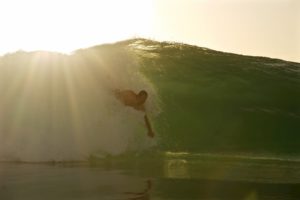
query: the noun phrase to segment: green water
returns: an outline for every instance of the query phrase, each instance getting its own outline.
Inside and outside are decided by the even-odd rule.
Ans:
[[[141,40],[136,42],[132,47],[147,46],[157,47],[141,51],[139,47],[135,52],[139,55],[143,67],[143,71],[156,87],[162,102],[163,112],[158,119],[158,126],[164,138],[163,143],[166,149],[173,149],[197,152],[228,152],[233,153],[240,152],[245,153],[299,155],[300,151],[300,138],[299,134],[300,130],[300,64],[262,57],[251,57],[226,53],[185,45],[165,43],[159,43]]]

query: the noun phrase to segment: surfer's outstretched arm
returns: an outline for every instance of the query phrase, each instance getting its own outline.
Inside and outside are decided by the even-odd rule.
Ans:
[[[147,114],[145,114],[144,118],[145,122],[148,132],[148,136],[152,138],[154,137],[154,133],[152,129],[151,125],[147,116]]]

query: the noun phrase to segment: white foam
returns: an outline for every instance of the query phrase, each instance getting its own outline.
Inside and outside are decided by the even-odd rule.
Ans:
[[[121,154],[127,151],[136,150],[147,148],[153,144],[147,136],[142,113],[124,105],[114,98],[113,89],[131,89],[137,92],[142,89],[148,90],[149,96],[146,105],[150,118],[155,116],[159,111],[156,92],[149,81],[139,72],[139,65],[133,58],[122,51],[115,54],[107,55],[96,54],[89,57],[74,55],[70,58],[57,58],[51,57],[46,60],[42,57],[37,57],[33,55],[28,59],[16,61],[17,58],[0,64],[0,160],[11,161],[59,161],[84,160],[93,154]]]

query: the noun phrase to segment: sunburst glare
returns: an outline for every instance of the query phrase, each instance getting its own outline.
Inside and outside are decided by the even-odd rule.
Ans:
[[[152,3],[148,0],[144,1],[134,0],[125,1],[113,0],[108,1],[100,0],[81,0],[77,1],[55,0],[49,0],[45,1],[33,0],[23,1],[12,0],[8,1],[1,1],[0,12],[1,35],[0,40],[1,46],[0,53],[3,53],[20,49],[25,50],[46,50],[64,52],[69,52],[79,48],[90,46],[101,43],[113,42],[119,40],[147,34],[150,28],[152,11]]]

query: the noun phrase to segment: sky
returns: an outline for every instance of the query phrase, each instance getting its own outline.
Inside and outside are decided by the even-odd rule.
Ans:
[[[31,51],[36,50],[44,50],[57,51],[69,53],[77,49],[105,43],[110,43],[135,37],[143,37],[160,41],[172,41],[190,44],[222,51],[248,55],[272,57],[291,61],[300,62],[300,0],[294,0],[161,0],[40,0],[0,0],[0,54],[21,50]]]

